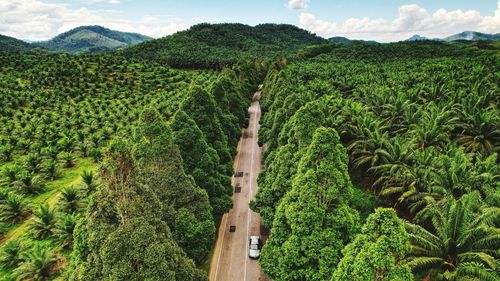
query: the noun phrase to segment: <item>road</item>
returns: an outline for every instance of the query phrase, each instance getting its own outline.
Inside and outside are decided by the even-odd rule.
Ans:
[[[254,196],[257,190],[257,177],[261,167],[261,149],[257,144],[260,115],[261,114],[259,101],[260,97],[260,92],[255,92],[252,103],[248,110],[250,118],[249,123],[249,127],[243,131],[243,135],[238,144],[238,151],[234,163],[235,172],[243,172],[243,177],[232,177],[232,183],[234,187],[241,186],[241,193],[233,193],[233,201],[234,205],[230,212],[225,214],[222,218],[214,251],[211,262],[209,276],[209,280],[214,281],[265,281],[269,280],[263,273],[257,260],[253,260],[248,257],[248,240],[250,235],[260,235],[260,227],[261,221],[259,215],[250,210],[249,203]],[[237,226],[234,232],[229,231],[231,226]]]

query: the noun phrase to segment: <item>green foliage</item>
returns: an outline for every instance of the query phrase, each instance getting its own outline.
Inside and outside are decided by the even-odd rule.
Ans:
[[[23,247],[22,243],[18,240],[13,240],[6,242],[2,249],[0,253],[0,261],[2,265],[2,267],[11,268],[16,268],[22,261]]]
[[[82,208],[82,197],[81,190],[72,186],[69,186],[62,191],[60,195],[58,203],[62,211],[66,212],[67,213],[74,213],[78,211]]]
[[[162,220],[168,223],[175,237],[183,237],[184,241],[180,245],[184,246],[187,253],[193,253],[193,258],[201,262],[208,254],[215,237],[215,228],[207,193],[193,184],[192,180],[184,172],[182,160],[178,147],[173,142],[173,136],[170,128],[157,111],[147,108],[141,115],[141,124],[135,132],[135,144],[133,148],[134,162],[137,168],[137,180],[139,185],[146,185],[153,190],[161,203]],[[191,219],[197,222],[193,227],[198,227],[207,237],[204,245],[200,245],[200,237],[185,235],[182,230],[175,227],[177,214],[182,209],[189,211],[192,215]]]
[[[57,214],[54,208],[50,208],[48,204],[40,205],[39,209],[34,212],[34,217],[29,226],[32,233],[35,238],[46,238],[53,235],[57,220]]]
[[[384,206],[394,206],[403,217],[426,228],[431,225],[432,215],[426,221],[418,221],[430,207],[445,206],[449,199],[457,200],[476,191],[488,207],[498,207],[498,157],[499,141],[498,136],[497,77],[499,53],[493,48],[487,51],[465,46],[459,43],[425,42],[403,42],[390,44],[375,44],[325,45],[310,47],[287,59],[279,59],[272,64],[264,82],[261,101],[263,116],[259,142],[265,144],[265,167],[258,178],[259,190],[251,207],[259,212],[265,225],[271,228],[271,237],[262,254],[261,265],[276,280],[306,279],[293,274],[293,270],[280,268],[285,262],[296,263],[301,253],[294,252],[300,240],[309,236],[302,234],[294,238],[295,247],[290,248],[282,241],[276,242],[276,237],[287,237],[292,231],[287,222],[294,212],[300,213],[305,207],[290,209],[284,208],[294,191],[295,181],[303,173],[298,163],[305,157],[314,132],[318,127],[334,128],[339,134],[341,144],[347,148],[350,173],[359,187],[347,201],[350,207],[357,210],[365,217],[373,210],[377,201]],[[358,277],[349,276],[355,269],[351,266],[342,273],[342,280],[414,280],[405,262],[405,255],[413,255],[408,248],[392,259],[369,257],[370,250],[366,249],[357,266]],[[473,260],[460,270],[456,267],[453,272],[463,272],[464,279],[495,280],[494,271],[482,260]],[[357,252],[339,266],[355,264]],[[394,272],[378,271],[377,266],[390,267]],[[450,271],[438,278],[456,278]],[[480,255],[491,263],[499,261],[497,257],[490,258]],[[361,190],[372,193],[381,200],[366,195]],[[423,265],[431,265],[433,260],[423,259]],[[310,275],[319,274],[322,270],[311,270]],[[417,276],[425,277],[426,272],[418,272]],[[293,253],[297,255],[287,258],[279,258]],[[277,245],[289,251],[282,253]],[[308,186],[305,179],[301,186]],[[385,251],[394,251],[386,247]]]
[[[179,32],[171,36],[143,43],[125,50],[127,56],[146,59],[167,64],[174,67],[185,68],[221,68],[225,66],[235,64],[243,58],[248,58],[252,59],[266,57],[270,58],[280,53],[290,51],[296,51],[305,46],[327,42],[324,39],[291,25],[262,24],[254,27],[241,24],[213,24],[204,23],[192,26],[189,30]]]
[[[443,206],[436,204],[429,206],[420,213],[419,221],[429,220],[430,225],[427,229],[419,225],[407,223],[407,229],[410,234],[414,250],[409,260],[408,264],[415,272],[423,274],[437,280],[463,280],[467,279],[490,280],[493,276],[498,280],[498,261],[500,257],[497,250],[500,246],[498,223],[500,216],[498,207],[488,207],[482,202],[478,193],[470,193],[457,200],[448,197]]]
[[[16,278],[16,280],[27,280],[40,281],[49,280],[52,273],[51,271],[53,266],[58,259],[53,251],[42,246],[36,246],[32,249],[28,250],[24,253],[22,258],[23,262],[14,271],[14,275]]]
[[[299,164],[298,172],[293,181],[292,188],[284,197],[277,209],[273,224],[272,234],[262,250],[261,264],[265,272],[275,280],[324,280],[329,279],[341,257],[340,251],[354,236],[357,232],[359,227],[359,214],[345,204],[350,200],[352,188],[347,170],[347,157],[345,149],[340,143],[337,132],[332,129],[318,128],[315,132],[311,143]]]
[[[120,32],[108,29],[101,26],[81,26],[58,35],[51,40],[35,43],[34,45],[50,50],[57,51],[65,51],[73,53],[92,53],[102,51],[107,51],[139,43],[151,39],[150,37],[135,33]]]
[[[31,53],[42,52],[34,46],[26,42],[8,36],[2,35],[0,35],[0,50],[5,51],[3,52],[18,53]]]
[[[197,264],[201,264],[205,259],[211,250],[212,245],[215,240],[215,227],[213,221],[209,220],[200,221],[191,211],[185,208],[182,208],[177,211],[172,229],[174,229],[174,237],[177,243],[185,250],[186,254],[194,260]]]
[[[193,263],[186,259],[180,248],[176,246],[174,242],[163,235],[146,221],[139,219],[134,219],[119,227],[114,232],[110,234],[104,242],[100,251],[102,262],[102,276],[107,280],[206,280],[204,274],[196,269]]]
[[[54,229],[54,234],[55,234],[63,247],[69,246],[72,244],[73,240],[73,235],[77,222],[78,216],[73,213],[69,214],[67,214],[62,216],[56,224],[55,231]]]
[[[342,251],[344,256],[340,262],[333,276],[332,280],[337,281],[391,280],[414,280],[409,266],[404,264],[404,258],[411,248],[409,241],[409,236],[406,232],[404,224],[397,216],[394,210],[378,208],[373,215],[369,216],[359,235]]]
[[[188,95],[181,108],[187,115],[193,119],[204,134],[207,142],[216,150],[220,158],[220,164],[225,165],[225,173],[229,175],[232,171],[230,162],[232,157],[228,148],[228,138],[226,134],[224,134],[219,116],[220,112],[212,95],[207,91],[196,85],[190,87]]]
[[[27,203],[21,195],[17,195],[13,193],[9,193],[6,198],[0,201],[0,219],[3,221],[14,223],[20,222],[22,220],[27,216],[28,210]]]
[[[197,185],[207,191],[215,215],[220,215],[228,211],[232,204],[230,196],[232,189],[230,183],[230,178],[225,174],[225,170],[222,169],[221,162],[216,150],[209,146],[205,139],[204,133],[200,130],[195,122],[183,111],[179,110],[172,119],[170,126],[174,133],[174,142],[178,145],[183,161],[184,168],[188,174],[192,175]]]

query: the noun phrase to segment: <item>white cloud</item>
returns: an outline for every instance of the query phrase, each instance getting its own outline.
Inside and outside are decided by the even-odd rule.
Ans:
[[[302,12],[299,17],[299,24],[301,27],[326,37],[337,36],[346,36],[353,39],[369,39],[383,41],[392,41],[403,40],[416,33],[429,37],[443,37],[467,30],[496,33],[500,31],[500,0],[496,10],[492,16],[482,16],[479,11],[474,10],[464,11],[460,10],[448,11],[444,9],[440,9],[431,14],[423,8],[415,4],[401,6],[399,9],[399,16],[391,22],[381,18],[376,19],[364,18],[351,18],[341,23],[327,21],[316,18],[313,14]]]
[[[39,40],[46,40],[60,33],[81,25],[101,25],[113,29],[130,32],[136,32],[157,38],[163,36],[188,28],[189,25],[181,20],[170,16],[144,16],[140,18],[127,20],[113,18],[113,11],[98,10],[94,10],[86,8],[72,9],[63,4],[47,3],[40,0],[0,0],[0,34],[2,34],[22,39]]]
[[[115,4],[119,4],[122,2],[119,0],[83,0],[81,1],[88,4],[103,3]]]
[[[286,5],[288,9],[300,10],[303,9],[307,8],[307,6],[309,2],[309,0],[289,0],[288,4]]]

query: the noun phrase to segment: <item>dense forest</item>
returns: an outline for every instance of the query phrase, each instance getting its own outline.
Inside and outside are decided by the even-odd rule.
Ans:
[[[0,37],[0,258],[0,280],[207,280],[207,268],[221,215],[231,210],[233,162],[242,128],[248,127],[248,107],[260,84],[262,113],[259,144],[265,149],[264,166],[258,180],[259,189],[251,205],[271,232],[258,261],[271,280],[499,280],[500,216],[499,170],[500,120],[499,104],[500,56],[498,43],[484,42],[469,43],[420,41],[388,44],[333,43],[291,25],[264,24],[253,27],[239,24],[201,24],[170,36],[110,52],[74,55],[45,51],[12,38]]]
[[[247,123],[246,109],[253,91],[264,76],[264,65],[244,60],[221,70],[182,71],[152,62],[125,57],[117,53],[75,56],[38,51],[19,51],[0,50],[1,126],[0,130],[1,172],[0,208],[2,247],[0,255],[2,280],[45,280],[49,278],[76,280],[204,280],[207,274],[200,270],[208,257],[215,238],[215,220],[232,207],[230,177],[232,173],[232,161],[240,131]]]
[[[264,115],[260,136],[267,149],[264,169],[259,178],[259,191],[252,205],[261,215],[266,225],[271,228],[271,235],[264,247],[260,262],[265,272],[275,280],[414,280],[498,280],[500,204],[498,158],[500,135],[499,94],[500,52],[434,42],[315,47],[305,50],[297,57],[275,63],[268,73],[264,85],[262,104]]]
[[[297,51],[307,46],[324,43],[328,41],[292,25],[263,24],[253,27],[241,24],[199,24],[192,26],[188,31],[182,31],[167,37],[143,43],[134,48],[124,50],[127,56],[145,59],[167,64],[174,67],[187,69],[210,68],[220,69],[228,65],[232,65],[242,59],[248,59],[257,60]]]

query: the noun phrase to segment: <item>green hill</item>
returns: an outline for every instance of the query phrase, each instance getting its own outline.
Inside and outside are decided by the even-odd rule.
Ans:
[[[125,50],[126,54],[130,56],[149,59],[176,67],[185,68],[209,68],[213,67],[218,68],[232,64],[244,57],[258,58],[263,57],[271,57],[281,52],[296,51],[306,46],[328,42],[326,40],[295,26],[282,24],[262,24],[254,27],[242,24],[199,24],[193,26],[188,30],[179,32],[163,38],[143,43]]]
[[[21,40],[19,40],[15,38],[3,35],[0,35],[0,51],[12,52],[19,53],[25,53],[33,51],[38,48],[28,43]]]
[[[48,41],[33,43],[36,45],[50,50],[59,51],[66,51],[76,53],[90,53],[102,51],[112,50],[139,43],[151,39],[150,37],[135,33],[130,33],[111,30],[100,26],[82,26],[61,34]]]

